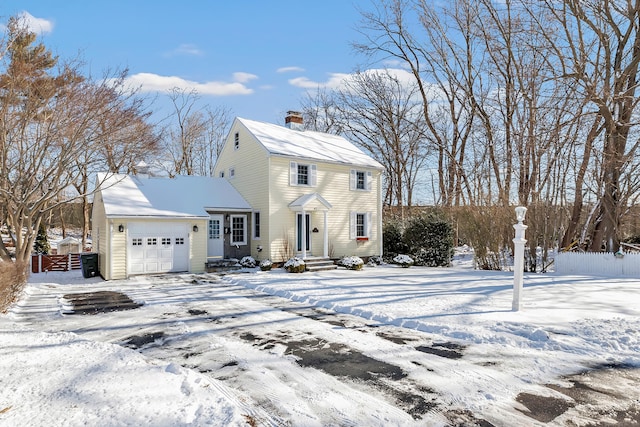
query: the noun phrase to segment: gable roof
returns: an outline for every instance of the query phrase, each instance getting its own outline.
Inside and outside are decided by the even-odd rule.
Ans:
[[[340,136],[325,133],[306,130],[293,130],[279,125],[255,121],[242,118],[236,118],[264,147],[270,154],[309,159],[382,169],[382,165],[346,139]]]
[[[193,176],[181,176],[174,178],[146,178],[136,177],[120,174],[98,174],[98,180],[100,184],[105,211],[108,217],[169,217],[192,218],[208,218],[207,209],[214,210],[246,211],[252,209],[249,204],[228,181],[222,178],[217,178]]]

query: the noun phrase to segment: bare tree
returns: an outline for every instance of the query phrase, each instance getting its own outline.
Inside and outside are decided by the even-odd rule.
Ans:
[[[339,110],[337,107],[336,93],[335,91],[322,88],[318,88],[315,93],[309,93],[301,102],[303,114],[305,118],[304,124],[307,129],[325,133],[330,133],[338,135],[343,133],[342,121],[339,115]]]
[[[39,225],[54,208],[89,193],[86,187],[80,186],[81,193],[70,191],[76,183],[86,181],[85,172],[92,171],[95,164],[104,164],[104,157],[99,155],[99,143],[117,132],[122,123],[106,123],[103,117],[114,112],[113,87],[105,82],[97,84],[81,76],[78,62],[60,63],[36,38],[17,18],[11,18],[8,25],[7,48],[3,71],[0,75],[0,206],[4,207],[2,220],[10,228],[15,246],[15,260],[27,266]],[[10,262],[12,255],[4,244],[0,242],[0,259]],[[79,168],[78,159],[85,159]]]
[[[146,108],[145,100],[125,86],[127,71],[122,71],[112,75],[108,73],[99,81],[86,86],[85,90],[88,96],[83,99],[90,100],[85,106],[87,111],[99,110],[99,114],[89,123],[85,132],[85,138],[90,148],[83,153],[79,153],[76,164],[79,173],[73,184],[82,206],[82,247],[85,247],[90,224],[90,197],[95,173],[107,171],[114,173],[133,173],[138,162],[156,154],[158,150],[158,138],[153,127],[148,121],[151,114]]]
[[[598,129],[601,123],[603,131],[601,139],[596,140],[594,155],[599,155],[599,172],[597,180],[602,184],[599,191],[590,240],[590,249],[614,251],[619,248],[621,220],[628,208],[628,203],[633,194],[624,191],[625,183],[633,182],[633,175],[637,161],[638,139],[632,136],[637,125],[635,117],[639,100],[637,96],[638,78],[638,66],[640,62],[640,1],[604,0],[600,1],[590,0],[585,1],[565,0],[561,5],[551,1],[545,1],[549,14],[564,31],[561,39],[549,39],[548,43],[554,47],[561,66],[558,77],[564,80],[577,83],[580,87],[584,97],[593,107],[594,129]],[[633,191],[634,185],[626,187]]]
[[[411,206],[418,177],[427,159],[427,140],[424,135],[424,122],[420,103],[416,96],[417,86],[409,82],[403,82],[387,70],[371,70],[369,71],[356,73],[337,94],[337,107],[339,111],[344,131],[354,142],[368,152],[385,167],[386,180],[388,189],[385,204],[398,207]]]
[[[214,108],[208,107],[201,108],[197,105],[200,98],[197,91],[175,88],[170,91],[169,96],[173,106],[173,112],[168,119],[169,123],[164,133],[164,146],[168,156],[167,171],[170,176],[183,175],[199,175],[210,176],[213,172],[213,168],[230,124],[230,111],[223,107]]]

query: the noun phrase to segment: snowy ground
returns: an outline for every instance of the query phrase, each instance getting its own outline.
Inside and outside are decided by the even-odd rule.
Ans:
[[[218,276],[214,274],[147,276],[112,282],[82,278],[80,271],[32,275],[24,296],[10,312],[0,316],[0,425],[55,426],[99,425],[334,426],[435,426],[640,425],[640,279],[525,274],[523,311],[511,312],[512,274],[459,268],[441,269],[381,266],[355,271],[341,269],[329,272],[290,274],[279,269]],[[64,314],[71,307],[67,295],[97,290],[122,292],[143,306],[137,309],[90,315]]]

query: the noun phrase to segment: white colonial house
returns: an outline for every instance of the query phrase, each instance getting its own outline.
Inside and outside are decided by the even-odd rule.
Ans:
[[[215,167],[216,175],[227,180],[252,206],[250,244],[250,254],[257,259],[269,259],[275,262],[281,262],[295,255],[304,258],[320,257],[333,259],[353,255],[365,258],[382,254],[382,212],[381,183],[383,166],[343,137],[303,129],[302,116],[295,112],[289,112],[284,126],[238,118],[233,123]]]
[[[235,259],[250,255],[259,261],[267,258],[278,264],[295,255],[310,261],[335,259],[353,255],[365,258],[382,254],[382,234],[381,165],[344,138],[328,134],[302,130],[302,116],[291,112],[282,126],[238,118],[233,123],[215,167],[215,177],[180,176],[175,178],[158,178],[112,174],[99,174],[92,212],[93,251],[98,253],[99,274],[107,280],[124,278],[131,275],[170,272],[202,272],[216,260]]]

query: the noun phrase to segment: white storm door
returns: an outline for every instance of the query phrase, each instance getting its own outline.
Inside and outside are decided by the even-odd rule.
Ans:
[[[222,258],[224,255],[223,221],[223,215],[215,214],[211,214],[208,224],[207,236],[208,240],[208,245],[207,258]]]

